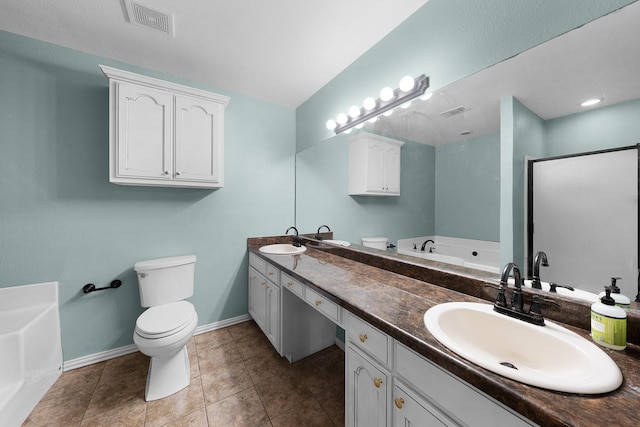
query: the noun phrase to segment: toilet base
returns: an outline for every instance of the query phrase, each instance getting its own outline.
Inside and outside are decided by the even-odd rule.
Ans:
[[[147,378],[145,396],[145,401],[151,401],[161,399],[182,390],[190,384],[190,365],[186,346],[183,346],[179,352],[168,355],[157,356],[151,357]]]

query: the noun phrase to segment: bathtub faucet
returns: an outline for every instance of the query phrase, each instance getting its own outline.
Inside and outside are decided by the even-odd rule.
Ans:
[[[434,244],[435,246],[435,242],[431,239],[428,239],[423,243],[421,247],[421,251],[424,252],[425,250],[426,244],[430,242]],[[429,249],[429,253],[432,253],[433,251],[433,246],[430,246]]]

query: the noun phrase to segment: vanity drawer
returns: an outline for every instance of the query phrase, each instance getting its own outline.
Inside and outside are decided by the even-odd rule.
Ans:
[[[303,298],[303,285],[299,282],[288,275],[284,273],[281,273],[281,287],[288,289],[292,292],[297,295],[301,298]]]
[[[389,364],[390,342],[390,338],[384,333],[353,315],[349,313],[347,320],[347,332],[348,338],[358,346],[385,364]]]
[[[264,276],[268,275],[267,274],[267,262],[261,258],[257,256],[252,253],[249,253],[249,265],[255,269],[257,271]]]
[[[270,281],[277,285],[279,285],[280,279],[279,280],[279,275],[280,271],[269,263],[266,263],[266,276],[269,280]]]
[[[327,298],[307,287],[305,294],[305,300],[314,307],[335,323],[339,323],[339,315],[340,311],[338,305]]]

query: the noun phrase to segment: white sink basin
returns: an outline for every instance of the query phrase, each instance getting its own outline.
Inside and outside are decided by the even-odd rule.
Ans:
[[[268,254],[281,255],[291,255],[300,254],[306,251],[306,247],[304,246],[297,247],[290,244],[273,244],[271,245],[263,246],[259,248],[260,252]]]
[[[563,327],[545,319],[546,326],[538,326],[494,312],[491,304],[463,302],[452,302],[437,305],[428,310],[423,317],[425,325],[438,341],[463,358],[499,375],[530,385],[562,392],[584,394],[601,394],[617,389],[622,384],[622,374],[613,360],[598,346]]]

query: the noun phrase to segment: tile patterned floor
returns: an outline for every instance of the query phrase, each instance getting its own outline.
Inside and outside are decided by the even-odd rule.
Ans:
[[[195,336],[188,345],[191,368],[191,385],[180,392],[161,400],[145,402],[144,393],[149,358],[139,352],[63,373],[26,420],[22,427],[43,426],[121,426],[125,427],[144,426],[249,426],[253,427],[272,426],[344,426],[344,352],[335,345],[293,364],[279,356],[254,322],[249,321]]]

